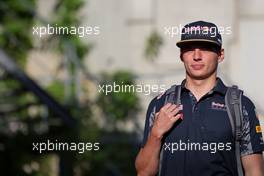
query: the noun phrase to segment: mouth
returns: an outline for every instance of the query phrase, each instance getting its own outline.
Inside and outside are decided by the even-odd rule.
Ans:
[[[190,66],[192,67],[191,68],[195,70],[200,70],[206,65],[202,64],[194,64]]]

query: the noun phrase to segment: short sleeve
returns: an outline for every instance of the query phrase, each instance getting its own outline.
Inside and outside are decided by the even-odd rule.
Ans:
[[[254,105],[250,99],[244,96],[243,95],[242,102],[243,121],[242,126],[242,138],[240,147],[241,155],[242,156],[248,155],[256,153],[260,153],[264,151],[264,144],[263,139],[262,132],[259,120],[256,114],[255,106]]]
[[[163,94],[159,96],[158,96],[153,99],[152,100],[149,105],[147,110],[145,123],[143,139],[141,143],[141,147],[145,147],[144,146],[146,143],[150,132],[154,122],[155,118],[155,116],[156,112],[160,112],[159,111],[164,104],[165,102],[165,95]]]
[[[152,126],[153,126],[156,110],[155,102],[156,98],[152,100],[149,105],[147,110],[145,123],[144,132],[143,139],[141,144],[141,148],[142,146],[143,148],[146,143],[150,131]]]

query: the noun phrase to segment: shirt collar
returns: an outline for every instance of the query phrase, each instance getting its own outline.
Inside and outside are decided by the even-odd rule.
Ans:
[[[212,91],[218,92],[224,95],[225,95],[225,94],[227,90],[227,88],[223,82],[220,78],[217,78],[216,84],[214,88],[213,87]]]
[[[221,79],[217,77],[216,84],[214,87],[209,93],[218,92],[216,93],[221,93],[222,95],[226,95],[225,94],[227,90],[227,88]],[[185,86],[186,80],[187,79],[184,79],[181,84],[182,90],[188,90]]]

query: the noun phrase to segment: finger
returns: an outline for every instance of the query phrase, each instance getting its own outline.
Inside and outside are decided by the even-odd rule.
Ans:
[[[162,107],[161,110],[165,110],[165,111],[173,104],[170,103],[168,103]]]
[[[174,123],[180,119],[183,120],[183,114],[181,112],[180,114],[176,114],[178,115],[172,117],[171,119]]]
[[[171,110],[171,115],[174,116],[182,110],[182,105],[178,105],[172,112]]]
[[[171,112],[178,107],[177,106],[176,104],[172,104],[167,110],[167,112]]]

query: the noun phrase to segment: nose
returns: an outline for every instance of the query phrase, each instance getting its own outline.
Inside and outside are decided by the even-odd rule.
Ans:
[[[199,48],[195,48],[194,50],[194,54],[193,57],[194,61],[197,61],[202,60],[202,54],[200,49]]]

